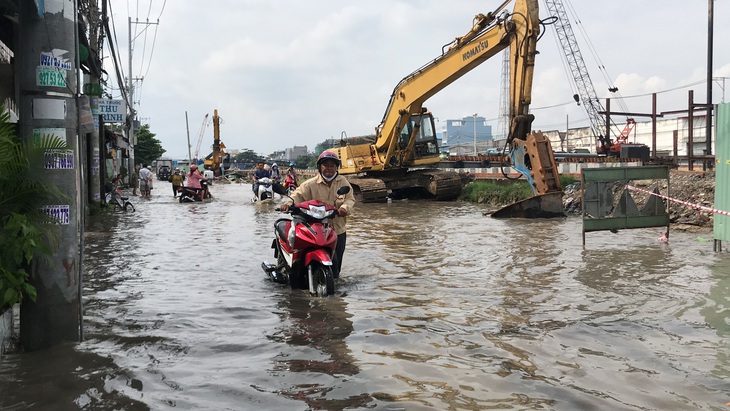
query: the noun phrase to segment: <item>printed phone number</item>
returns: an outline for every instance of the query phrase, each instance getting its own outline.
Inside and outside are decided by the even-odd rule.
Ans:
[[[67,87],[66,78],[66,72],[58,70],[54,68],[42,67],[37,67],[37,86]]]
[[[44,206],[43,209],[46,214],[55,220],[62,225],[68,225],[70,218],[70,205],[53,205],[51,206]]]

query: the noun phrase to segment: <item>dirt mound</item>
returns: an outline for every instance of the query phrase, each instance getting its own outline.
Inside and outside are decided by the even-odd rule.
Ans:
[[[660,193],[674,199],[700,206],[713,208],[714,201],[715,171],[705,172],[671,171],[668,191],[666,181],[662,180],[652,181],[638,181],[634,182],[637,187],[652,190],[657,187]],[[672,229],[702,232],[712,231],[713,221],[714,214],[676,201],[669,201],[669,212]],[[566,213],[579,215],[581,210],[580,199],[580,183],[565,188],[563,202]],[[645,202],[647,194],[631,192],[637,203]],[[618,183],[614,188],[614,198],[616,202],[625,186]]]

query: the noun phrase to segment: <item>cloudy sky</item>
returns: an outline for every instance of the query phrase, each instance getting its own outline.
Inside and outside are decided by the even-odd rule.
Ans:
[[[187,0],[110,0],[123,75],[128,76],[128,17],[132,17],[132,77],[144,79],[135,90],[134,98],[141,122],[149,125],[171,158],[188,158],[187,129],[194,152],[205,116],[217,108],[221,121],[221,141],[230,149],[250,149],[263,156],[288,147],[306,145],[311,152],[316,144],[345,132],[348,136],[369,135],[380,122],[393,89],[401,79],[439,55],[443,46],[471,29],[473,16],[495,10],[502,0],[308,0],[213,0],[206,2]],[[688,90],[693,89],[698,103],[706,100],[708,0],[614,0],[609,2],[563,0],[598,98],[623,96],[622,103],[612,99],[612,108],[644,113],[651,112],[651,93],[657,91],[659,111],[687,109]],[[538,46],[531,110],[536,117],[533,129],[550,130],[589,126],[586,112],[571,100],[575,90],[552,26],[547,26]],[[497,131],[501,80],[501,54],[488,60],[427,101],[425,105],[438,117],[437,127],[440,131],[448,120],[479,114]],[[714,52],[713,77],[727,77],[724,92],[722,80],[713,83],[713,103],[730,100],[730,0],[714,1]],[[209,153],[213,138],[212,123],[204,133],[200,153]],[[548,18],[546,5],[540,0],[540,19]],[[609,95],[609,84],[619,87],[619,95]]]

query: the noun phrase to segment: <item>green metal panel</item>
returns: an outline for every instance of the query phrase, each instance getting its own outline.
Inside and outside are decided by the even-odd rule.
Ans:
[[[583,242],[585,246],[585,232],[656,227],[664,226],[669,228],[670,219],[666,209],[666,202],[654,196],[650,196],[640,210],[628,190],[624,190],[615,208],[609,183],[618,181],[630,183],[634,180],[667,180],[667,192],[669,188],[669,168],[665,166],[643,166],[641,167],[624,167],[593,169],[581,169],[581,184],[583,208]],[[658,189],[654,188],[654,193],[659,194]]]
[[[618,217],[614,218],[586,219],[583,222],[584,231],[586,232],[608,230],[614,230],[640,228],[658,227],[667,226],[670,224],[669,215],[650,216]]]
[[[665,166],[644,166],[640,167],[622,167],[598,169],[582,169],[583,179],[585,182],[598,181],[602,182],[626,180],[641,180],[664,179],[669,178],[669,169]]]
[[[730,211],[730,108],[730,104],[721,104],[717,106],[715,146],[716,170],[714,208],[723,211]],[[730,217],[716,213],[713,218],[713,231],[715,240],[727,241],[730,240]]]

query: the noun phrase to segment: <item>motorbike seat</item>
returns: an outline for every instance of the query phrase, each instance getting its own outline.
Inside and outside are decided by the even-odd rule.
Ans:
[[[286,239],[288,234],[287,233],[288,228],[290,223],[291,223],[291,220],[287,219],[278,219],[274,224],[277,232],[280,237]]]

